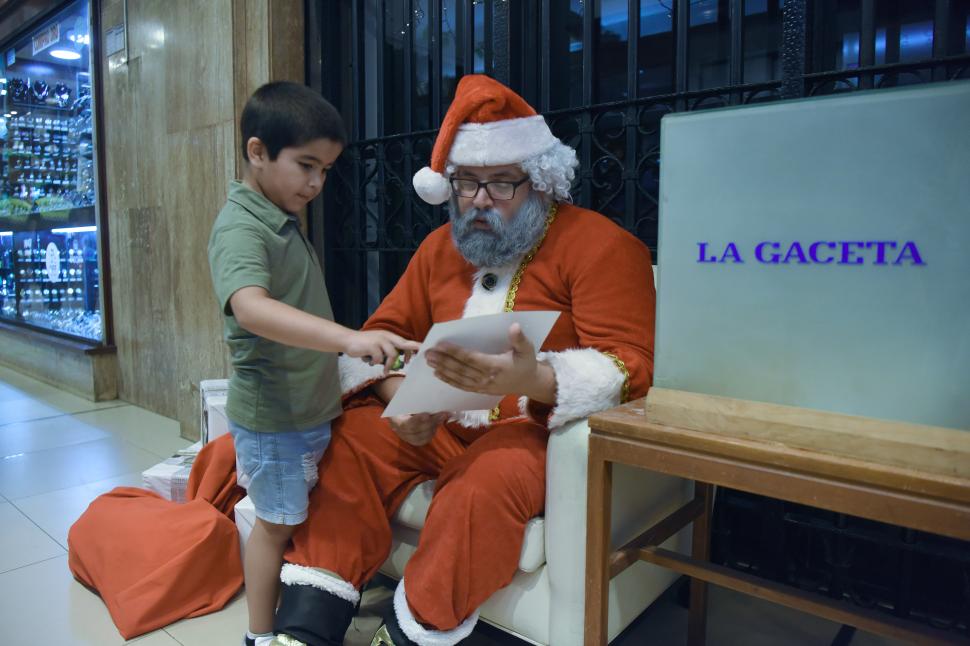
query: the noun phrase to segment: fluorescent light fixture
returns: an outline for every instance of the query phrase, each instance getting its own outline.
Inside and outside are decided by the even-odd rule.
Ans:
[[[76,60],[81,58],[81,54],[77,52],[69,50],[60,49],[50,51],[50,55],[55,58],[65,60]]]
[[[10,118],[11,116],[11,114],[7,113],[5,114],[4,115],[5,118]]]
[[[12,115],[16,115],[19,113],[15,110],[11,110],[10,113]]]
[[[96,226],[83,226],[79,227],[59,228],[51,229],[51,233],[58,233],[62,234],[71,233],[94,232],[98,229]]]
[[[13,231],[0,231],[0,237],[12,236],[13,235]]]

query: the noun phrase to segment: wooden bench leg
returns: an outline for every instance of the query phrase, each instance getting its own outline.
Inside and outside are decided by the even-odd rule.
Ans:
[[[703,514],[693,521],[692,544],[692,558],[704,561],[710,561],[710,526],[713,504],[714,486],[709,484],[695,481],[695,499],[701,500],[703,505]],[[706,582],[692,578],[690,584],[690,603],[688,617],[688,646],[704,646],[706,639],[707,609],[708,591]]]
[[[607,642],[610,569],[608,563],[611,547],[611,513],[612,463],[598,457],[593,446],[595,440],[591,440],[591,447],[588,468],[588,504],[587,527],[586,572],[585,588],[586,592],[585,611],[586,621],[584,639],[585,646],[604,646]]]

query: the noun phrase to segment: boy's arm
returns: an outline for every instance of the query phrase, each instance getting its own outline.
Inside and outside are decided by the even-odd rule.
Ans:
[[[387,331],[360,332],[349,329],[334,322],[307,313],[272,298],[264,287],[248,286],[239,289],[230,296],[230,303],[233,314],[241,327],[251,333],[266,339],[291,346],[305,348],[322,352],[342,352],[355,357],[369,356],[376,362],[392,363],[399,353],[416,351],[420,345]]]

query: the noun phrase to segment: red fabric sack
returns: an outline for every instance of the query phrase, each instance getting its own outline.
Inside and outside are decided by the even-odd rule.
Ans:
[[[242,586],[243,578],[237,529],[232,519],[232,508],[245,492],[235,485],[234,454],[231,437],[227,435],[204,447],[193,466],[188,491],[189,502],[182,504],[170,502],[147,490],[133,487],[120,487],[95,499],[71,528],[68,537],[70,570],[79,581],[100,594],[122,636],[129,639],[165,626],[183,618],[200,616],[223,608]]]

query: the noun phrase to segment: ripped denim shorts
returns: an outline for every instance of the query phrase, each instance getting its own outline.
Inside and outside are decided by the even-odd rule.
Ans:
[[[278,432],[254,432],[230,420],[229,429],[235,444],[238,484],[246,489],[254,505],[256,516],[269,523],[285,525],[298,525],[307,518],[309,492],[318,481],[318,464],[330,441],[331,426],[329,421],[315,428],[300,431]]]

